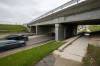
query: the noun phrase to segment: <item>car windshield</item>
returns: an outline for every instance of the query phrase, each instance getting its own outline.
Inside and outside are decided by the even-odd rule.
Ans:
[[[9,40],[20,40],[25,39],[23,37],[19,36],[13,36],[11,37],[6,38]]]

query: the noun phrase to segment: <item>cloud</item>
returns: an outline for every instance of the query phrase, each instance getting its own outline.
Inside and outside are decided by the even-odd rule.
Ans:
[[[46,12],[51,10],[67,2],[68,1],[70,0],[0,0],[0,23],[13,23],[14,24],[19,23],[20,24],[29,22],[33,19],[41,15]]]

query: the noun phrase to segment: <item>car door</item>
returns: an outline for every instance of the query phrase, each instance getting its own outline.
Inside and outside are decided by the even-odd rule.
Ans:
[[[14,48],[18,45],[16,45],[16,41],[10,41],[6,43],[6,48],[9,49]]]

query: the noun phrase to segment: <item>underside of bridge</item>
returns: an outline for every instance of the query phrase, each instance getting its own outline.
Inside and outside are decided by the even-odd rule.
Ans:
[[[100,23],[100,5],[99,7],[100,3],[100,0],[87,0],[83,2],[82,2],[70,7],[63,9],[62,7],[60,8],[61,10],[57,12],[55,12],[51,14],[36,20],[37,21],[32,21],[34,22],[29,25],[32,27],[32,32],[33,32],[38,35],[41,34],[50,35],[55,36],[55,40],[62,40],[68,38],[77,34],[77,26],[80,25],[99,25]],[[72,0],[74,3],[74,1],[78,2],[76,0]],[[32,26],[33,25],[35,26]]]
[[[36,26],[31,26],[30,28],[32,33],[35,33],[36,35]]]
[[[73,36],[77,34],[77,25],[73,24],[68,24],[64,23],[62,24],[55,24],[55,40],[62,40]]]
[[[67,23],[69,22],[65,23],[63,23],[51,24],[47,25],[49,24],[45,25],[41,25],[31,26],[32,29],[31,29],[33,33],[35,33],[37,35],[46,35],[50,36],[55,37],[55,40],[63,40],[73,36],[77,35],[77,29],[78,25],[99,25],[100,24],[100,20],[99,19],[97,20],[87,20],[83,21],[71,22]]]
[[[92,20],[86,20],[74,21],[68,23],[68,24],[72,24],[81,25],[100,25],[100,19],[94,19]]]
[[[31,28],[32,31],[30,31],[37,35],[46,35],[50,36],[55,37],[55,40],[62,40],[73,36],[77,34],[77,25],[73,24],[69,24],[63,23],[64,24],[59,24],[45,25],[31,26],[32,30]]]

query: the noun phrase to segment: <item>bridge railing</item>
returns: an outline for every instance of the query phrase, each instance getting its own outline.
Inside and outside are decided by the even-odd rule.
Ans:
[[[65,9],[79,3],[84,1],[86,0],[72,0],[68,2],[63,5],[60,6],[44,14],[37,18],[32,21],[33,22],[34,22],[40,19],[52,14],[64,9]]]

